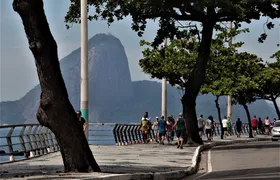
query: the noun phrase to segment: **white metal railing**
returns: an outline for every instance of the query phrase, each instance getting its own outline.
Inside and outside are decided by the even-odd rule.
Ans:
[[[54,134],[48,128],[38,124],[20,124],[16,125],[8,125],[0,126],[0,152],[1,162],[12,161],[23,159],[26,159],[42,155],[53,152],[59,151],[59,147],[55,138]],[[6,158],[9,156],[9,159]]]

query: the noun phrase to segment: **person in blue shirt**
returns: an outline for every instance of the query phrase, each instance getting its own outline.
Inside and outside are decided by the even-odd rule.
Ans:
[[[166,133],[167,125],[166,120],[165,122],[164,116],[161,116],[161,120],[158,121],[158,125],[159,139],[159,143],[164,145],[164,141]]]

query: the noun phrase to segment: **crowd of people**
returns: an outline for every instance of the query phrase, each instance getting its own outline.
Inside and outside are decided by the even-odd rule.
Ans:
[[[148,115],[148,112],[145,112],[143,117],[142,118],[141,123],[141,127],[144,144],[149,142],[149,133],[152,129],[154,132],[156,137],[156,141],[160,144],[164,145],[165,140],[170,144],[174,139],[175,134],[177,138],[177,148],[183,149],[184,136],[186,131],[186,126],[184,118],[182,113],[180,113],[177,119],[174,119],[173,116],[169,116],[166,121],[165,116],[161,116],[161,118],[156,117],[154,123],[151,123],[150,119]]]
[[[257,130],[259,134],[263,134],[268,135],[271,133],[271,130],[273,126],[276,121],[276,118],[271,122],[269,118],[270,117],[266,117],[264,121],[265,122],[263,122],[261,117],[260,116],[257,120],[256,116],[254,116],[251,121],[252,128],[253,134],[255,137],[257,134]]]
[[[144,143],[148,143],[150,140],[149,136],[151,129],[155,134],[155,138],[157,143],[164,145],[165,139],[169,145],[174,139],[175,134],[177,138],[177,148],[183,149],[183,143],[185,138],[187,137],[186,124],[182,113],[179,114],[178,118],[174,119],[172,115],[168,116],[166,121],[164,116],[159,117],[161,118],[156,117],[154,123],[151,123],[151,119],[148,115],[148,112],[145,112],[142,118],[141,123],[141,127],[143,138]],[[205,134],[208,141],[212,141],[215,134],[216,136],[216,122],[212,116],[210,116],[205,120],[201,114],[197,120],[199,135],[202,139],[203,134],[204,136]],[[264,123],[261,118],[257,119],[255,115],[254,118],[251,120],[253,135],[256,136],[258,131],[259,134],[269,135],[271,127],[276,120],[274,117],[274,121],[271,123],[268,117],[265,118]],[[233,135],[233,124],[231,118],[225,115],[222,121],[221,127],[224,133],[223,137],[225,138]],[[240,137],[243,130],[243,126],[242,122],[239,117],[235,124],[235,131],[238,138]]]

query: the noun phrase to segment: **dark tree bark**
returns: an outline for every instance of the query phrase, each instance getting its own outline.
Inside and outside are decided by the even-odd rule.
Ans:
[[[224,133],[224,131],[222,127],[222,123],[221,112],[219,104],[219,97],[221,96],[216,96],[215,104],[217,109],[218,117],[221,128],[221,139],[223,139]]]
[[[245,109],[248,121],[249,129],[249,138],[255,138],[253,136],[252,129],[251,118],[249,110],[247,105],[245,104],[243,104],[244,109]]]
[[[52,35],[44,12],[42,0],[13,0],[13,9],[19,14],[23,22],[30,49],[34,56],[41,88],[40,105],[37,112],[37,118],[39,123],[49,128],[55,135],[58,143],[60,147],[60,151],[63,159],[65,172],[75,171],[82,172],[87,172],[90,166],[94,172],[95,171],[100,172],[100,169],[94,158],[90,149],[86,138],[81,127],[79,125],[77,117],[73,108],[68,98],[68,96],[64,81],[61,74],[57,52],[57,45]]]
[[[272,101],[274,105],[277,115],[278,115],[278,119],[280,119],[280,111],[275,98],[272,98]]]
[[[189,144],[203,144],[203,142],[199,135],[198,130],[197,118],[196,111],[196,99],[202,85],[203,85],[205,78],[206,71],[206,67],[210,54],[210,48],[212,39],[213,29],[215,22],[210,19],[206,19],[203,23],[202,36],[202,38],[198,52],[198,57],[196,61],[196,66],[185,87],[185,91],[181,101],[182,101],[183,109],[183,114],[186,121],[188,137],[187,142]]]

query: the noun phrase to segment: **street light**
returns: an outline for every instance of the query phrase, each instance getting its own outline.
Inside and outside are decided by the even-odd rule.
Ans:
[[[161,105],[162,109],[161,107],[162,111],[162,117],[163,115],[166,120],[167,118],[167,82],[166,78],[162,78],[162,103]],[[167,45],[167,40],[166,38],[164,40],[163,47],[164,49]]]
[[[87,0],[81,0],[80,4],[81,6],[81,95],[80,104],[82,116],[85,120],[86,122],[86,126],[85,135],[88,140],[88,23],[87,16],[88,18],[87,11]]]
[[[232,103],[232,99],[231,95],[228,95],[227,111],[227,115],[230,119],[232,115],[232,105],[231,101]],[[229,31],[233,30],[232,29],[232,21],[230,21],[229,24]],[[229,47],[233,46],[232,45],[232,38],[230,37],[229,43]]]

